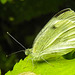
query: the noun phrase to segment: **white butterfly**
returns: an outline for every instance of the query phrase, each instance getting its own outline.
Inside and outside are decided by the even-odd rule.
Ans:
[[[50,58],[59,56],[64,55],[74,50],[75,48],[75,12],[69,8],[65,9],[57,13],[45,26],[40,32],[37,36],[34,41],[33,46],[31,49],[26,49],[25,52],[26,55],[30,54],[34,61],[40,61],[44,59],[48,59]],[[24,48],[24,46],[22,45],[14,38],[7,32],[10,36]]]
[[[65,9],[57,13],[45,26],[40,32],[35,39],[33,45],[32,49],[28,49],[26,50],[26,54],[30,51],[31,51],[30,54],[33,59],[33,60],[37,61],[41,61],[43,57],[45,59],[46,59],[54,57],[63,55],[68,53],[75,49],[75,12],[69,8],[68,8],[66,9]]]

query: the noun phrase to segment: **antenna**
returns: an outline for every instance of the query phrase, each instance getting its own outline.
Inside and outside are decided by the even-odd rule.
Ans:
[[[23,51],[24,52],[26,50],[22,50],[15,52],[8,55],[5,56],[7,57],[12,55]]]
[[[27,49],[18,41],[8,32],[6,33],[15,41],[22,47],[25,49]],[[19,52],[21,52],[20,50]]]

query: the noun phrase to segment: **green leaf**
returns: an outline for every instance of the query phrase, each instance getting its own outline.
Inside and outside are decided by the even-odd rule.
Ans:
[[[1,0],[1,3],[4,4],[8,1],[6,0]]]
[[[1,75],[1,68],[0,70],[0,75]]]
[[[32,75],[75,75],[75,59],[69,60],[67,60],[62,57],[58,58],[53,58],[46,61],[48,62],[43,61],[39,62],[35,61],[37,62],[32,62],[32,59],[28,59],[31,57],[29,56],[27,57],[23,60],[21,60],[17,63],[15,65],[12,71],[8,71],[5,75],[19,75],[17,74],[22,75],[23,74],[30,75],[32,72],[33,74]]]

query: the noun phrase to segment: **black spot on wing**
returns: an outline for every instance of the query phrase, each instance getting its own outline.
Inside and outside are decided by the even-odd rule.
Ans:
[[[71,10],[70,8],[65,8],[67,9],[64,9],[59,12],[55,15],[53,16],[56,17],[63,13]]]
[[[56,27],[55,26],[55,25],[51,27],[54,29],[58,28]]]

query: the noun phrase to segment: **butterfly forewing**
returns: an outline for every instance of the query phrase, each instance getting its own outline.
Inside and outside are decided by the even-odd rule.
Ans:
[[[75,48],[75,12],[68,8],[68,9],[63,10],[59,13],[56,14],[46,25],[40,32],[37,36],[34,41],[33,47],[33,51],[31,52],[35,53],[39,53],[40,55],[41,56],[50,54],[48,55],[50,55],[54,53],[57,53],[57,55],[62,55],[67,53],[71,51]]]

